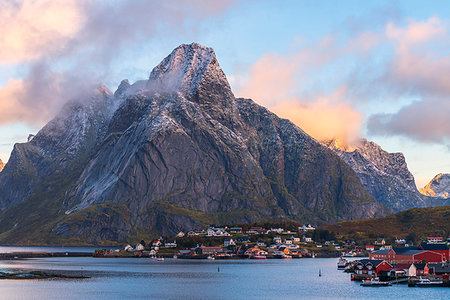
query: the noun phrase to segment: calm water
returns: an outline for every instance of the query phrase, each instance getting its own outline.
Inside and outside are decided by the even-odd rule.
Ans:
[[[79,280],[64,279],[50,280],[0,280],[0,299],[164,299],[372,299],[450,299],[450,288],[409,288],[405,285],[378,288],[360,287],[359,283],[351,282],[348,274],[336,270],[337,259],[306,259],[257,261],[253,260],[180,260],[170,259],[160,262],[145,258],[140,259],[130,258],[44,258],[22,260],[0,261],[0,271],[57,270],[65,274],[81,274],[91,276],[91,279]],[[322,272],[322,277],[317,276],[320,268]]]

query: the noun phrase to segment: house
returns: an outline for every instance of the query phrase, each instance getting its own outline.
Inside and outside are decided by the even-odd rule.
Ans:
[[[340,250],[341,249],[340,245],[333,245],[335,246],[335,250]]]
[[[258,240],[260,241],[257,241],[257,246],[262,247],[266,247],[266,243],[262,240]]]
[[[281,256],[288,255],[290,254],[290,250],[286,247],[280,247],[276,252],[275,250],[273,254],[276,256]]]
[[[274,232],[280,234],[285,230],[282,228],[272,228],[271,227],[270,232]]]
[[[176,235],[176,237],[181,238],[185,236],[185,233],[181,231]]]
[[[311,226],[311,224],[306,225],[308,226],[304,225],[300,227],[298,227],[298,230],[302,232],[310,231],[315,230],[315,227]]]
[[[450,264],[448,263],[438,263],[436,264],[429,264],[430,275],[431,274],[432,274],[436,276],[442,277],[442,279],[447,281],[449,280],[450,272]]]
[[[307,236],[303,236],[303,241],[309,243],[313,241],[312,238],[313,237]]]
[[[439,253],[443,255],[444,256],[444,260],[449,261],[450,259],[450,251],[449,246],[443,243],[426,243],[424,242],[419,245],[419,249],[424,250],[428,250],[430,251]]]
[[[388,271],[392,269],[393,265],[389,263],[384,260],[379,260],[363,259],[354,265],[352,277],[351,276],[352,280],[360,280],[373,277],[379,275],[381,271]]]
[[[299,245],[293,244],[288,244],[287,247],[291,250],[300,248],[299,247]]]
[[[124,248],[125,251],[131,251],[129,252],[134,251],[134,248],[130,245],[126,245]]]
[[[381,249],[370,253],[369,256],[370,259],[380,259],[385,260],[391,263],[421,263],[422,261],[431,262],[443,262],[444,258],[443,254],[427,250],[421,250],[416,247],[400,248],[395,248],[390,249]]]
[[[443,241],[443,237],[427,237],[428,243],[442,243]]]
[[[202,247],[197,247],[195,250],[196,253],[200,255],[212,255],[218,253],[216,252],[220,252],[223,250],[222,247],[210,247],[200,246]]]
[[[404,245],[406,244],[406,240],[402,238],[396,238],[395,243],[397,244]]]
[[[429,274],[429,266],[425,263],[413,263],[415,264],[411,264],[408,270],[408,276],[410,277],[425,276]]]
[[[293,244],[293,240],[291,239],[285,239],[284,243],[288,245]]]
[[[374,251],[375,249],[376,248],[372,245],[366,245],[365,247],[366,251]]]
[[[154,240],[152,243],[152,247],[160,247],[162,244],[163,243],[159,240]]]
[[[177,244],[175,240],[171,241],[166,241],[164,245],[165,248],[176,248],[177,246]]]
[[[135,248],[136,251],[141,251],[145,250],[145,247],[140,243],[138,243]]]
[[[249,238],[245,236],[241,236],[243,237],[238,237],[236,240],[237,243],[242,243],[246,244],[251,242]]]
[[[384,245],[379,249],[392,249],[392,245],[384,244],[386,245]]]
[[[292,239],[294,243],[299,243],[301,241],[300,237],[296,236],[292,236],[291,239]]]
[[[282,242],[282,241],[281,237],[274,237],[273,240],[274,243],[277,244],[281,244]]]
[[[206,236],[209,237],[218,237],[229,236],[231,235],[227,232],[226,232],[225,228],[217,228],[211,227],[207,229]]]
[[[236,242],[231,238],[225,238],[224,241],[224,247],[227,247],[236,245]]]
[[[193,237],[198,236],[198,233],[194,231],[189,231],[187,234],[188,237]]]
[[[240,227],[231,227],[229,230],[230,233],[235,234],[242,233],[242,228]]]
[[[265,234],[267,232],[266,229],[265,229],[261,227],[252,227],[245,233],[252,234]]]
[[[385,245],[386,243],[385,239],[383,238],[379,238],[375,241],[375,245]]]

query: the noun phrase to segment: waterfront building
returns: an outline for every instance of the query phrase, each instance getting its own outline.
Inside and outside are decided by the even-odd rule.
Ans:
[[[424,250],[428,250],[430,251],[439,253],[443,255],[444,256],[444,260],[449,261],[450,259],[450,251],[449,246],[443,243],[426,243],[424,242],[419,245],[419,249]]]
[[[413,263],[415,264],[411,264],[408,270],[408,276],[413,277],[421,276],[425,276],[429,274],[429,268],[428,264],[424,263]]]
[[[427,237],[428,243],[442,243],[443,241],[443,237]]]

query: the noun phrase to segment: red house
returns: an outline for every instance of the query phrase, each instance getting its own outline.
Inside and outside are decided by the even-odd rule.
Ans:
[[[378,259],[385,260],[391,263],[419,263],[423,262],[432,263],[443,262],[445,259],[443,254],[436,252],[427,250],[423,250],[413,247],[409,247],[407,248],[397,248],[381,250],[374,251],[369,254],[369,259]]]
[[[365,249],[368,251],[374,251],[375,249],[376,248],[372,245],[366,245]]]
[[[381,271],[390,271],[393,267],[391,264],[383,260],[362,259],[357,263],[355,264],[353,272],[351,279],[354,280],[361,280],[370,278],[379,275]]]
[[[450,259],[450,251],[449,247],[445,244],[441,243],[434,243],[436,244],[430,243],[426,243],[424,242],[419,245],[419,249],[426,250],[442,254],[444,256],[444,260],[449,261]]]

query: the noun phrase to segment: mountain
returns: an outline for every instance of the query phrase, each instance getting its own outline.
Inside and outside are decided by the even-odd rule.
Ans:
[[[332,140],[323,142],[326,146],[332,150],[348,164],[358,175],[363,185],[370,195],[378,201],[386,206],[398,211],[416,207],[424,207],[430,205],[422,196],[417,189],[413,175],[408,170],[404,155],[401,153],[389,153],[373,142],[362,139],[359,144],[352,147],[348,147],[342,146],[337,140]]]
[[[437,175],[436,175],[425,187],[420,189],[420,193],[427,196],[435,198],[450,199],[450,174],[445,174],[441,173]]]
[[[391,212],[368,194],[353,170],[333,152],[319,143],[289,121],[282,119],[249,99],[236,99],[212,49],[194,43],[180,46],[152,70],[149,79],[131,84],[125,79],[114,94],[102,85],[86,99],[70,103],[28,142],[15,145],[8,163],[0,177],[0,242],[6,243],[91,244],[124,242],[131,239],[148,238],[155,234],[167,235],[209,224],[242,223],[269,220],[293,220],[320,223],[377,216]]]
[[[0,160],[0,173],[2,171],[5,165],[1,159]]]
[[[392,242],[396,237],[400,238],[404,238],[408,237],[408,243],[412,238],[416,244],[421,239],[426,239],[427,236],[441,236],[445,238],[450,235],[450,206],[442,206],[438,207],[415,208],[384,217],[360,220],[347,221],[325,225],[319,229],[331,231],[339,237],[345,239],[364,240],[362,239],[374,240],[377,238],[386,238]]]

